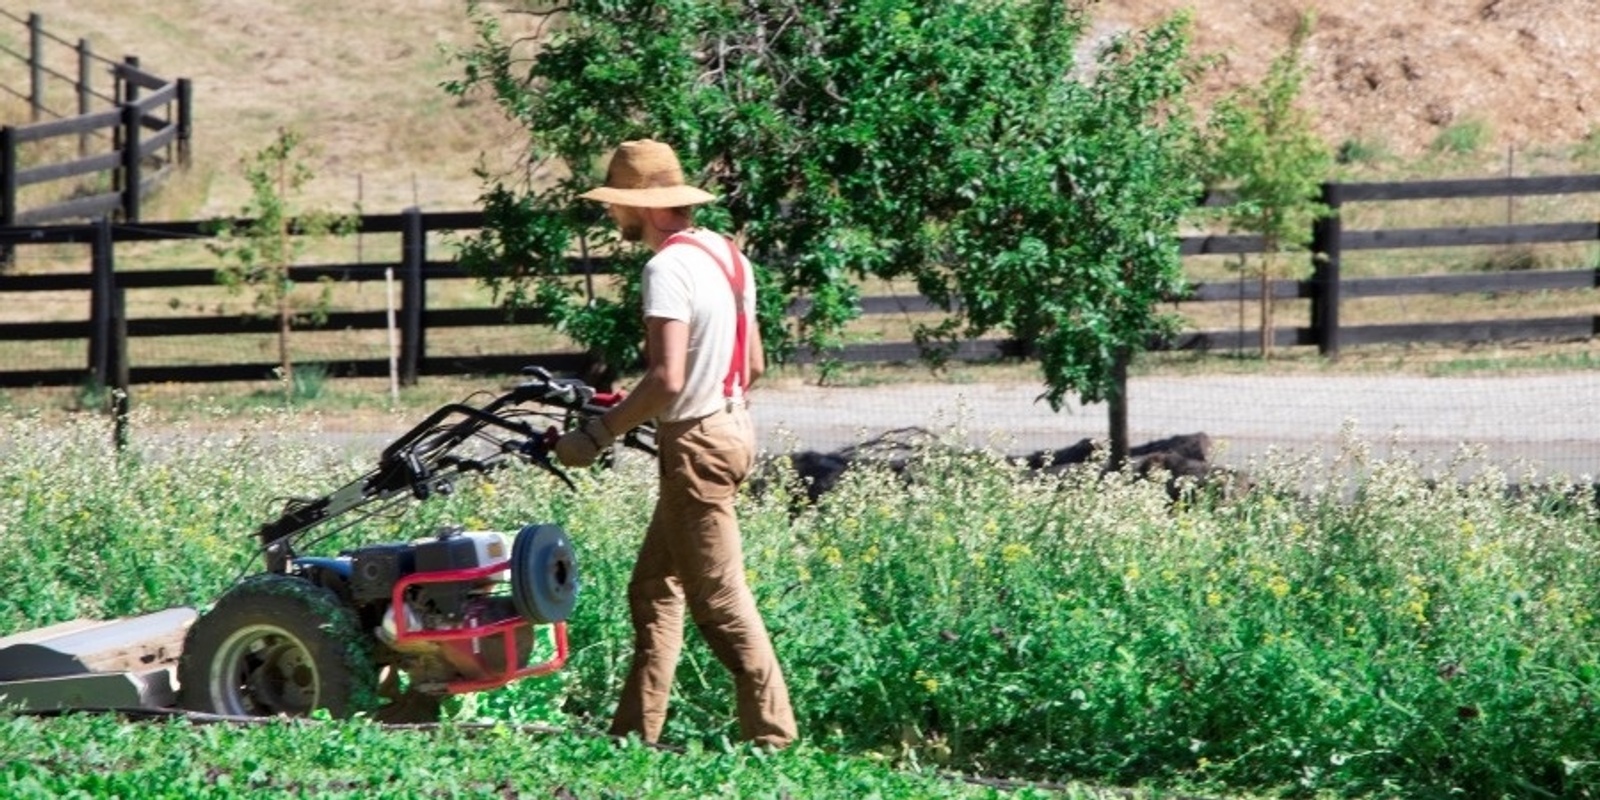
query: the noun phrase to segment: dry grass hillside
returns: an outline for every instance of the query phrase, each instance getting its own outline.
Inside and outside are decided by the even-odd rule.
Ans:
[[[441,81],[459,76],[445,52],[471,36],[462,0],[349,0],[343,3],[308,0],[33,0],[3,0],[14,17],[38,12],[51,35],[73,42],[86,38],[96,54],[114,60],[137,54],[144,69],[167,78],[189,77],[194,85],[194,171],[167,194],[161,210],[171,217],[202,217],[235,213],[248,196],[239,161],[269,145],[280,126],[300,130],[316,155],[310,162],[316,177],[307,198],[342,209],[358,201],[368,213],[387,213],[417,204],[427,210],[460,210],[471,206],[480,186],[472,171],[482,153],[503,153],[517,138],[489,105],[462,106],[438,88]],[[25,27],[5,19],[0,38],[11,49],[26,52]],[[49,55],[58,70],[71,73],[76,62],[71,49],[51,41]],[[8,84],[27,77],[14,67],[2,75]]]
[[[368,212],[391,212],[414,204],[433,211],[471,207],[480,187],[472,169],[485,151],[501,166],[518,138],[487,104],[459,105],[437,87],[457,72],[443,51],[470,35],[462,0],[34,0],[6,0],[12,16],[40,13],[49,32],[66,40],[88,39],[96,52],[114,59],[133,53],[150,72],[194,80],[196,170],[174,186],[156,210],[170,219],[234,213],[246,197],[238,161],[268,144],[280,125],[301,129],[317,149],[312,199],[339,208],[359,201]],[[1365,151],[1390,154],[1394,163],[1412,163],[1453,127],[1471,126],[1481,140],[1477,160],[1448,167],[1469,174],[1502,174],[1510,156],[1519,170],[1570,171],[1581,167],[1566,159],[1587,138],[1593,151],[1600,114],[1600,3],[1565,0],[1204,0],[1105,0],[1093,4],[1095,39],[1188,8],[1194,10],[1196,50],[1222,57],[1206,81],[1206,96],[1259,78],[1269,60],[1281,52],[1302,9],[1316,11],[1318,23],[1307,53],[1312,75],[1304,96],[1330,146],[1358,142]],[[25,50],[24,27],[4,20],[0,40],[13,50]],[[63,72],[72,64],[70,49],[53,44]],[[0,74],[10,84],[21,78],[16,72]]]
[[[1260,79],[1270,61],[1283,52],[1303,10],[1314,12],[1316,24],[1304,55],[1310,74],[1301,99],[1319,120],[1318,129],[1333,147],[1355,140],[1409,159],[1423,155],[1453,126],[1472,125],[1485,131],[1484,152],[1502,160],[1507,152],[1556,153],[1600,134],[1600,60],[1593,57],[1600,40],[1600,3],[1583,0],[1259,0],[1105,0],[1094,5],[1101,31],[1146,24],[1184,8],[1194,9],[1196,51],[1221,55],[1222,63],[1205,82],[1207,95]]]

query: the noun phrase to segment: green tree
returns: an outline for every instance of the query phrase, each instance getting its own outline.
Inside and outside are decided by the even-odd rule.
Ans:
[[[291,332],[296,324],[320,324],[325,321],[331,294],[331,282],[322,280],[319,294],[312,296],[297,291],[290,269],[315,237],[353,233],[357,221],[355,216],[298,208],[298,198],[305,184],[315,176],[304,161],[303,137],[296,131],[281,128],[274,142],[242,161],[243,171],[252,193],[239,218],[214,223],[215,239],[207,246],[225,262],[218,272],[218,282],[235,292],[254,290],[254,306],[259,313],[275,316],[278,322],[278,370],[287,398],[292,398],[296,385],[290,346]]]
[[[1216,105],[1207,132],[1212,153],[1210,182],[1233,190],[1236,201],[1222,212],[1232,229],[1261,235],[1264,249],[1253,270],[1260,289],[1260,348],[1264,360],[1272,356],[1274,317],[1271,282],[1286,275],[1284,252],[1305,251],[1312,236],[1312,221],[1328,212],[1319,199],[1320,184],[1329,176],[1335,159],[1329,147],[1314,132],[1308,115],[1297,105],[1306,69],[1301,60],[1305,42],[1314,27],[1314,14],[1304,14],[1292,35],[1287,50],[1273,61],[1261,84],[1236,90]],[[1250,260],[1241,258],[1241,266],[1249,271]]]
[[[536,32],[522,40],[506,36],[503,19],[474,6],[478,39],[458,55],[464,74],[445,88],[458,96],[485,91],[529,133],[527,174],[559,176],[541,183],[485,174],[486,229],[463,243],[461,262],[512,302],[537,302],[572,335],[616,364],[632,363],[641,335],[633,296],[637,253],[625,253],[616,291],[592,293],[570,278],[573,250],[615,250],[596,211],[573,197],[596,183],[602,159],[618,141],[649,136],[673,143],[698,182],[723,198],[708,210],[738,235],[762,271],[762,334],[780,358],[803,346],[825,354],[858,311],[857,278],[908,279],[950,313],[917,333],[934,360],[957,338],[1006,331],[1040,357],[1048,401],[1058,409],[1069,391],[1093,403],[1118,394],[1117,367],[1171,324],[1155,303],[1182,283],[1175,233],[1178,221],[1199,193],[1197,134],[1183,98],[1192,76],[1184,16],[1116,40],[1088,64],[1078,60],[1087,19],[1078,2],[862,0],[848,4],[774,0],[735,4],[686,0],[574,0],[556,9],[526,9]],[[798,327],[788,329],[782,312],[800,297],[808,301]]]

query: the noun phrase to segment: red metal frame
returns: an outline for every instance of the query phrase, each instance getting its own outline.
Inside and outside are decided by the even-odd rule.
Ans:
[[[403,577],[395,583],[391,598],[396,642],[457,642],[482,639],[502,634],[506,670],[484,678],[459,680],[446,684],[447,691],[454,694],[480,691],[499,687],[522,678],[548,674],[563,668],[568,656],[568,642],[565,622],[552,623],[556,647],[556,654],[545,662],[515,668],[521,657],[516,651],[516,630],[523,627],[534,628],[534,624],[520,617],[512,617],[485,624],[417,631],[409,631],[403,611],[405,591],[411,586],[422,583],[442,583],[475,581],[508,569],[511,561],[507,560],[480,567],[414,573]],[[483,657],[478,655],[479,664],[484,664]]]

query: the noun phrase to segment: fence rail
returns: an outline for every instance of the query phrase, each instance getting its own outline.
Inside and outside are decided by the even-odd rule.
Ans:
[[[1587,292],[1600,287],[1600,270],[1593,263],[1575,268],[1352,279],[1341,276],[1342,254],[1353,250],[1422,248],[1600,241],[1600,222],[1343,231],[1339,209],[1346,203],[1420,198],[1506,196],[1560,192],[1600,192],[1600,175],[1409,183],[1328,184],[1323,192],[1335,214],[1316,223],[1314,269],[1308,280],[1273,280],[1267,287],[1274,297],[1308,304],[1309,325],[1273,329],[1274,345],[1310,347],[1336,357],[1341,347],[1404,342],[1471,342],[1592,338],[1600,335],[1600,314],[1590,312],[1554,317],[1342,326],[1339,305],[1348,298],[1500,292]],[[0,364],[0,386],[20,386],[252,380],[272,378],[276,363],[129,364],[117,354],[126,352],[128,339],[159,336],[221,336],[274,333],[277,322],[247,315],[129,319],[120,309],[127,289],[216,286],[218,270],[206,268],[117,271],[115,252],[120,243],[206,238],[215,227],[205,221],[125,225],[103,220],[93,224],[0,228],[0,247],[82,244],[91,251],[87,273],[0,276],[0,295],[10,307],[16,295],[32,292],[83,292],[87,317],[70,321],[0,322],[0,341],[87,340],[89,356],[85,368],[13,369]],[[400,381],[414,384],[422,374],[510,373],[533,361],[578,373],[589,367],[585,355],[576,352],[430,355],[427,333],[449,328],[546,323],[540,313],[494,307],[431,309],[425,304],[430,284],[473,280],[454,263],[428,258],[429,234],[471,231],[483,226],[479,212],[422,213],[413,209],[403,214],[361,216],[359,233],[400,234],[399,262],[294,266],[295,282],[325,279],[353,283],[387,280],[391,273],[402,289],[397,315]],[[1193,331],[1149,345],[1156,350],[1250,350],[1259,344],[1258,330]],[[842,362],[915,361],[922,353],[916,342],[851,344],[824,356]],[[1185,236],[1178,245],[1185,256],[1259,253],[1259,236]],[[1200,283],[1173,303],[1255,300],[1261,295],[1256,281]],[[1026,345],[1003,338],[962,342],[950,358],[969,361],[1028,356]],[[940,311],[920,296],[868,296],[860,304],[864,316]],[[323,330],[377,331],[389,329],[385,311],[338,311],[328,317]],[[389,358],[323,362],[331,375],[377,377],[391,374]],[[604,273],[604,263],[573,260],[573,273]]]
[[[87,39],[72,44],[47,32],[38,13],[23,19],[0,10],[0,15],[27,26],[29,46],[26,54],[0,46],[0,55],[23,62],[29,71],[29,90],[26,95],[31,123],[0,128],[0,226],[40,224],[70,220],[93,220],[113,213],[126,222],[140,220],[141,203],[171,170],[189,165],[192,127],[192,85],[188,79],[167,80],[142,70],[135,56],[116,63],[93,54]],[[107,175],[105,191],[84,190],[93,181],[76,186],[70,199],[21,208],[20,194],[25,188],[96,175]],[[69,83],[77,105],[71,114],[51,109],[45,101],[49,79]],[[45,46],[51,42],[71,48],[77,59],[76,77],[51,69]],[[96,90],[93,80],[98,66],[109,72],[112,87],[109,94]],[[75,159],[61,156],[60,152],[76,151]]]

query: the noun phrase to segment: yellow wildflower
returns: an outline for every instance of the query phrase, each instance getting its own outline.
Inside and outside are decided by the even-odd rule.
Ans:
[[[1026,544],[1016,543],[1008,543],[1002,549],[1002,560],[1009,564],[1013,564],[1032,556],[1031,550]]]
[[[1266,582],[1270,592],[1278,599],[1282,599],[1288,595],[1291,589],[1290,583],[1287,579],[1280,575],[1275,575]]]
[[[861,559],[863,563],[870,564],[875,563],[880,553],[878,546],[874,544],[869,546],[867,550],[862,554]]]

